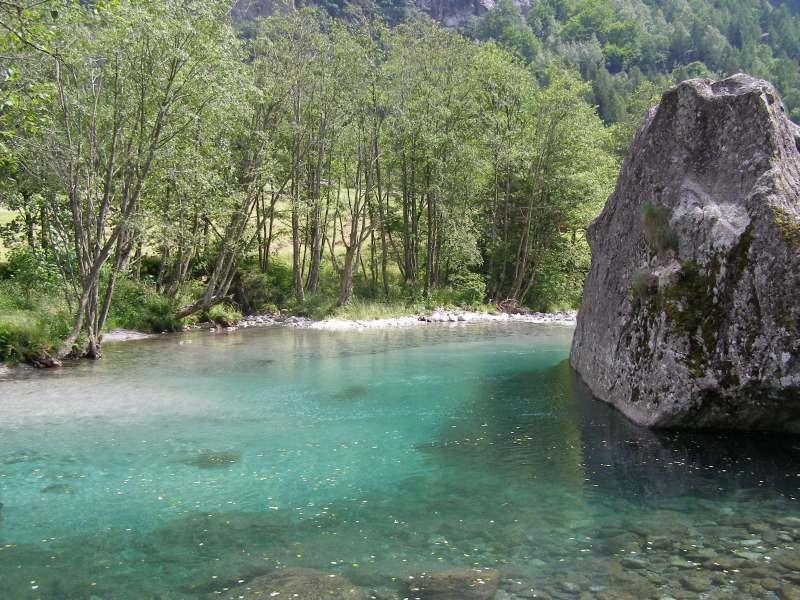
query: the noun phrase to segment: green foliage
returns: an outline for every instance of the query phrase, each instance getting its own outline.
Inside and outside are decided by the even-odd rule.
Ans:
[[[533,309],[541,311],[554,311],[576,309],[580,304],[584,281],[590,265],[590,250],[584,234],[574,236],[568,235],[560,235],[554,241],[551,251],[542,255],[531,292],[526,303]]]
[[[486,283],[484,277],[480,274],[469,272],[464,272],[450,277],[450,283],[456,298],[457,303],[465,307],[475,307],[482,304],[486,295]]]
[[[27,361],[53,354],[60,341],[68,332],[72,317],[71,312],[56,298],[48,295],[38,286],[34,286],[29,296],[24,293],[18,281],[12,278],[0,279],[0,362],[7,362],[11,363]]]
[[[254,261],[245,261],[238,270],[238,276],[232,289],[237,303],[245,314],[261,314],[277,312],[277,307],[287,308],[292,314],[303,315],[328,313],[332,308],[337,275],[329,269],[322,269],[320,289],[320,293],[308,294],[302,303],[293,298],[292,285],[292,268],[281,259],[275,258],[270,263],[268,271],[264,273]],[[322,304],[326,305],[323,309]]]
[[[217,304],[209,309],[206,313],[207,319],[223,327],[229,327],[236,326],[243,318],[242,313],[237,309],[227,304]]]
[[[276,295],[276,288],[274,284],[275,276],[262,272],[257,268],[241,268],[239,272],[239,277],[236,288],[239,301],[244,312],[250,314],[262,314],[265,306],[274,305],[275,301],[285,299],[289,290],[283,289]]]
[[[456,308],[477,309],[481,303],[467,304],[462,302],[462,292],[449,285],[445,285],[435,288],[427,299],[420,299],[418,303],[426,309],[431,310],[441,308],[458,309]]]
[[[33,251],[23,245],[10,252],[4,271],[4,277],[14,282],[25,297],[26,302],[30,304],[34,295],[51,294],[56,294],[60,288],[61,280],[58,271],[57,266],[50,261],[46,253]]]
[[[640,40],[642,32],[640,23],[629,18],[609,3],[601,0],[579,0],[571,5],[570,13],[563,25],[561,34],[566,41],[585,42],[595,38],[602,44],[606,68],[612,72],[617,72],[629,65],[638,62],[641,57]]]
[[[335,296],[330,294],[316,293],[318,294],[307,294],[302,301],[292,297],[290,297],[282,307],[288,314],[306,317],[319,320],[327,317],[334,313],[336,309],[336,303]]]
[[[123,277],[117,284],[116,290],[111,304],[107,329],[123,328],[139,331],[156,333],[180,331],[182,327],[182,323],[174,317],[177,305],[176,301],[158,293],[151,284],[134,281]]]
[[[473,34],[476,38],[484,40],[493,40],[516,53],[520,57],[528,61],[534,60],[541,51],[541,44],[531,29],[527,26],[518,9],[510,0],[500,0],[494,9],[486,13],[484,17],[473,24]]]
[[[639,122],[644,113],[637,104],[636,91],[646,80],[661,90],[676,82],[693,77],[717,78],[739,72],[747,72],[767,79],[776,84],[794,118],[800,117],[800,20],[783,2],[688,0],[681,2],[663,2],[651,0],[541,0],[534,2],[523,21],[515,9],[501,2],[482,16],[467,29],[476,38],[493,40],[519,54],[539,69],[547,63],[563,62],[579,69],[584,79],[591,82],[594,99],[604,120],[613,123],[624,121],[634,111]],[[536,52],[522,51],[530,34],[536,37]]]
[[[755,0],[711,5],[710,1],[602,0],[538,0],[525,8],[504,0],[469,23],[462,33],[446,29],[393,1],[352,8],[338,0],[273,15],[245,29],[247,38],[236,38],[223,1],[178,3],[123,0],[106,4],[66,3],[55,18],[38,9],[12,15],[3,23],[29,33],[31,39],[0,32],[0,49],[8,60],[0,90],[0,202],[14,221],[6,228],[7,248],[16,247],[3,271],[6,310],[49,314],[74,308],[83,288],[93,291],[90,307],[103,305],[103,290],[117,277],[107,326],[167,332],[182,327],[174,314],[192,312],[231,325],[241,317],[234,307],[216,304],[224,297],[246,314],[281,309],[318,318],[329,315],[385,315],[438,306],[479,307],[486,299],[509,300],[541,310],[576,307],[590,256],[584,231],[610,193],[620,160],[647,110],[676,79],[745,70],[774,79],[792,111],[800,107],[800,27],[794,13]],[[642,209],[644,235],[653,252],[663,255],[678,248],[667,210],[647,202]],[[391,11],[391,28],[380,21],[380,11]],[[794,240],[794,231],[779,219],[783,234]],[[31,346],[39,328],[27,322]],[[642,282],[632,281],[633,294],[646,291]]]
[[[13,364],[19,362],[24,362],[53,355],[58,345],[69,329],[70,316],[65,313],[50,314],[34,313],[30,311],[22,311],[8,312],[0,311],[0,362],[7,362]]]

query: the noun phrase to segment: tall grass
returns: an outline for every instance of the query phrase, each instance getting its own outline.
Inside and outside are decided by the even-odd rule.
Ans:
[[[425,306],[396,300],[395,301],[367,300],[352,298],[348,303],[343,306],[334,309],[331,316],[342,319],[353,320],[370,320],[386,318],[394,318],[424,311]]]
[[[237,325],[242,320],[243,316],[239,310],[231,306],[224,304],[219,304],[210,308],[206,314],[208,320],[224,327],[228,327]]]
[[[174,332],[182,329],[182,322],[174,317],[179,300],[172,299],[158,293],[153,285],[143,282],[121,279],[118,283],[112,301],[106,326],[107,330],[122,328],[151,333]]]
[[[53,355],[57,349],[62,339],[67,335],[71,322],[71,314],[60,300],[46,296],[32,296],[26,293],[14,282],[0,280],[0,362],[15,363]]]

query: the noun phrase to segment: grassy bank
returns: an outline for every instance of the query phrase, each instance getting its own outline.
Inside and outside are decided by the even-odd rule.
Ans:
[[[53,355],[68,332],[74,313],[65,302],[48,295],[38,295],[27,301],[16,286],[4,281],[0,286],[0,362],[14,363],[31,361],[43,356]],[[244,314],[234,304],[221,304],[188,319],[179,320],[174,317],[177,302],[158,293],[151,285],[127,281],[123,283],[124,291],[114,300],[105,331],[124,329],[153,333],[180,331],[184,326],[203,321],[212,321],[223,326],[231,326],[242,320]],[[268,307],[264,314],[279,310],[320,320],[330,317],[349,320],[372,320],[430,313],[434,308],[465,308],[485,312],[498,312],[494,305],[479,305],[447,304],[398,300],[365,300],[354,298],[346,306],[336,307],[333,297],[315,296],[302,303],[292,303],[291,308]]]
[[[232,290],[231,301],[181,320],[175,317],[178,308],[193,301],[203,290],[200,278],[190,280],[173,298],[159,292],[156,271],[149,267],[141,269],[139,281],[125,276],[118,280],[105,330],[127,329],[151,333],[173,332],[200,321],[212,321],[225,326],[237,324],[246,314],[272,314],[279,312],[321,320],[330,317],[352,320],[367,320],[428,313],[438,307],[496,312],[496,307],[482,303],[484,290],[480,280],[465,281],[460,286],[436,288],[428,299],[399,285],[392,286],[388,297],[364,279],[358,279],[354,295],[345,306],[337,306],[337,273],[325,272],[317,293],[307,295],[303,301],[296,300],[291,293],[291,270],[285,262],[277,261],[272,264],[268,276],[244,264]],[[6,261],[0,263],[0,363],[28,362],[54,354],[69,331],[75,312],[75,290],[68,289],[67,293],[55,267],[35,253],[17,249],[9,254]]]

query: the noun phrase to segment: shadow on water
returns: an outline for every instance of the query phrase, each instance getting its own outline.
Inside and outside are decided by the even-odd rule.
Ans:
[[[467,404],[457,428],[441,430],[438,439],[418,449],[451,467],[484,471],[489,468],[506,481],[539,480],[559,483],[624,498],[630,502],[645,504],[688,495],[712,499],[734,494],[776,495],[790,499],[800,497],[800,438],[791,435],[653,430],[635,425],[611,406],[594,398],[588,388],[572,370],[566,360],[554,367],[511,374],[505,377],[487,379],[477,388]]]

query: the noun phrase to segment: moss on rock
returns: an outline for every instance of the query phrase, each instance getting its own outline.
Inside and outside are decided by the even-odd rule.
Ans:
[[[796,252],[800,250],[800,221],[793,215],[778,207],[774,207],[775,221],[783,239],[790,249]]]

